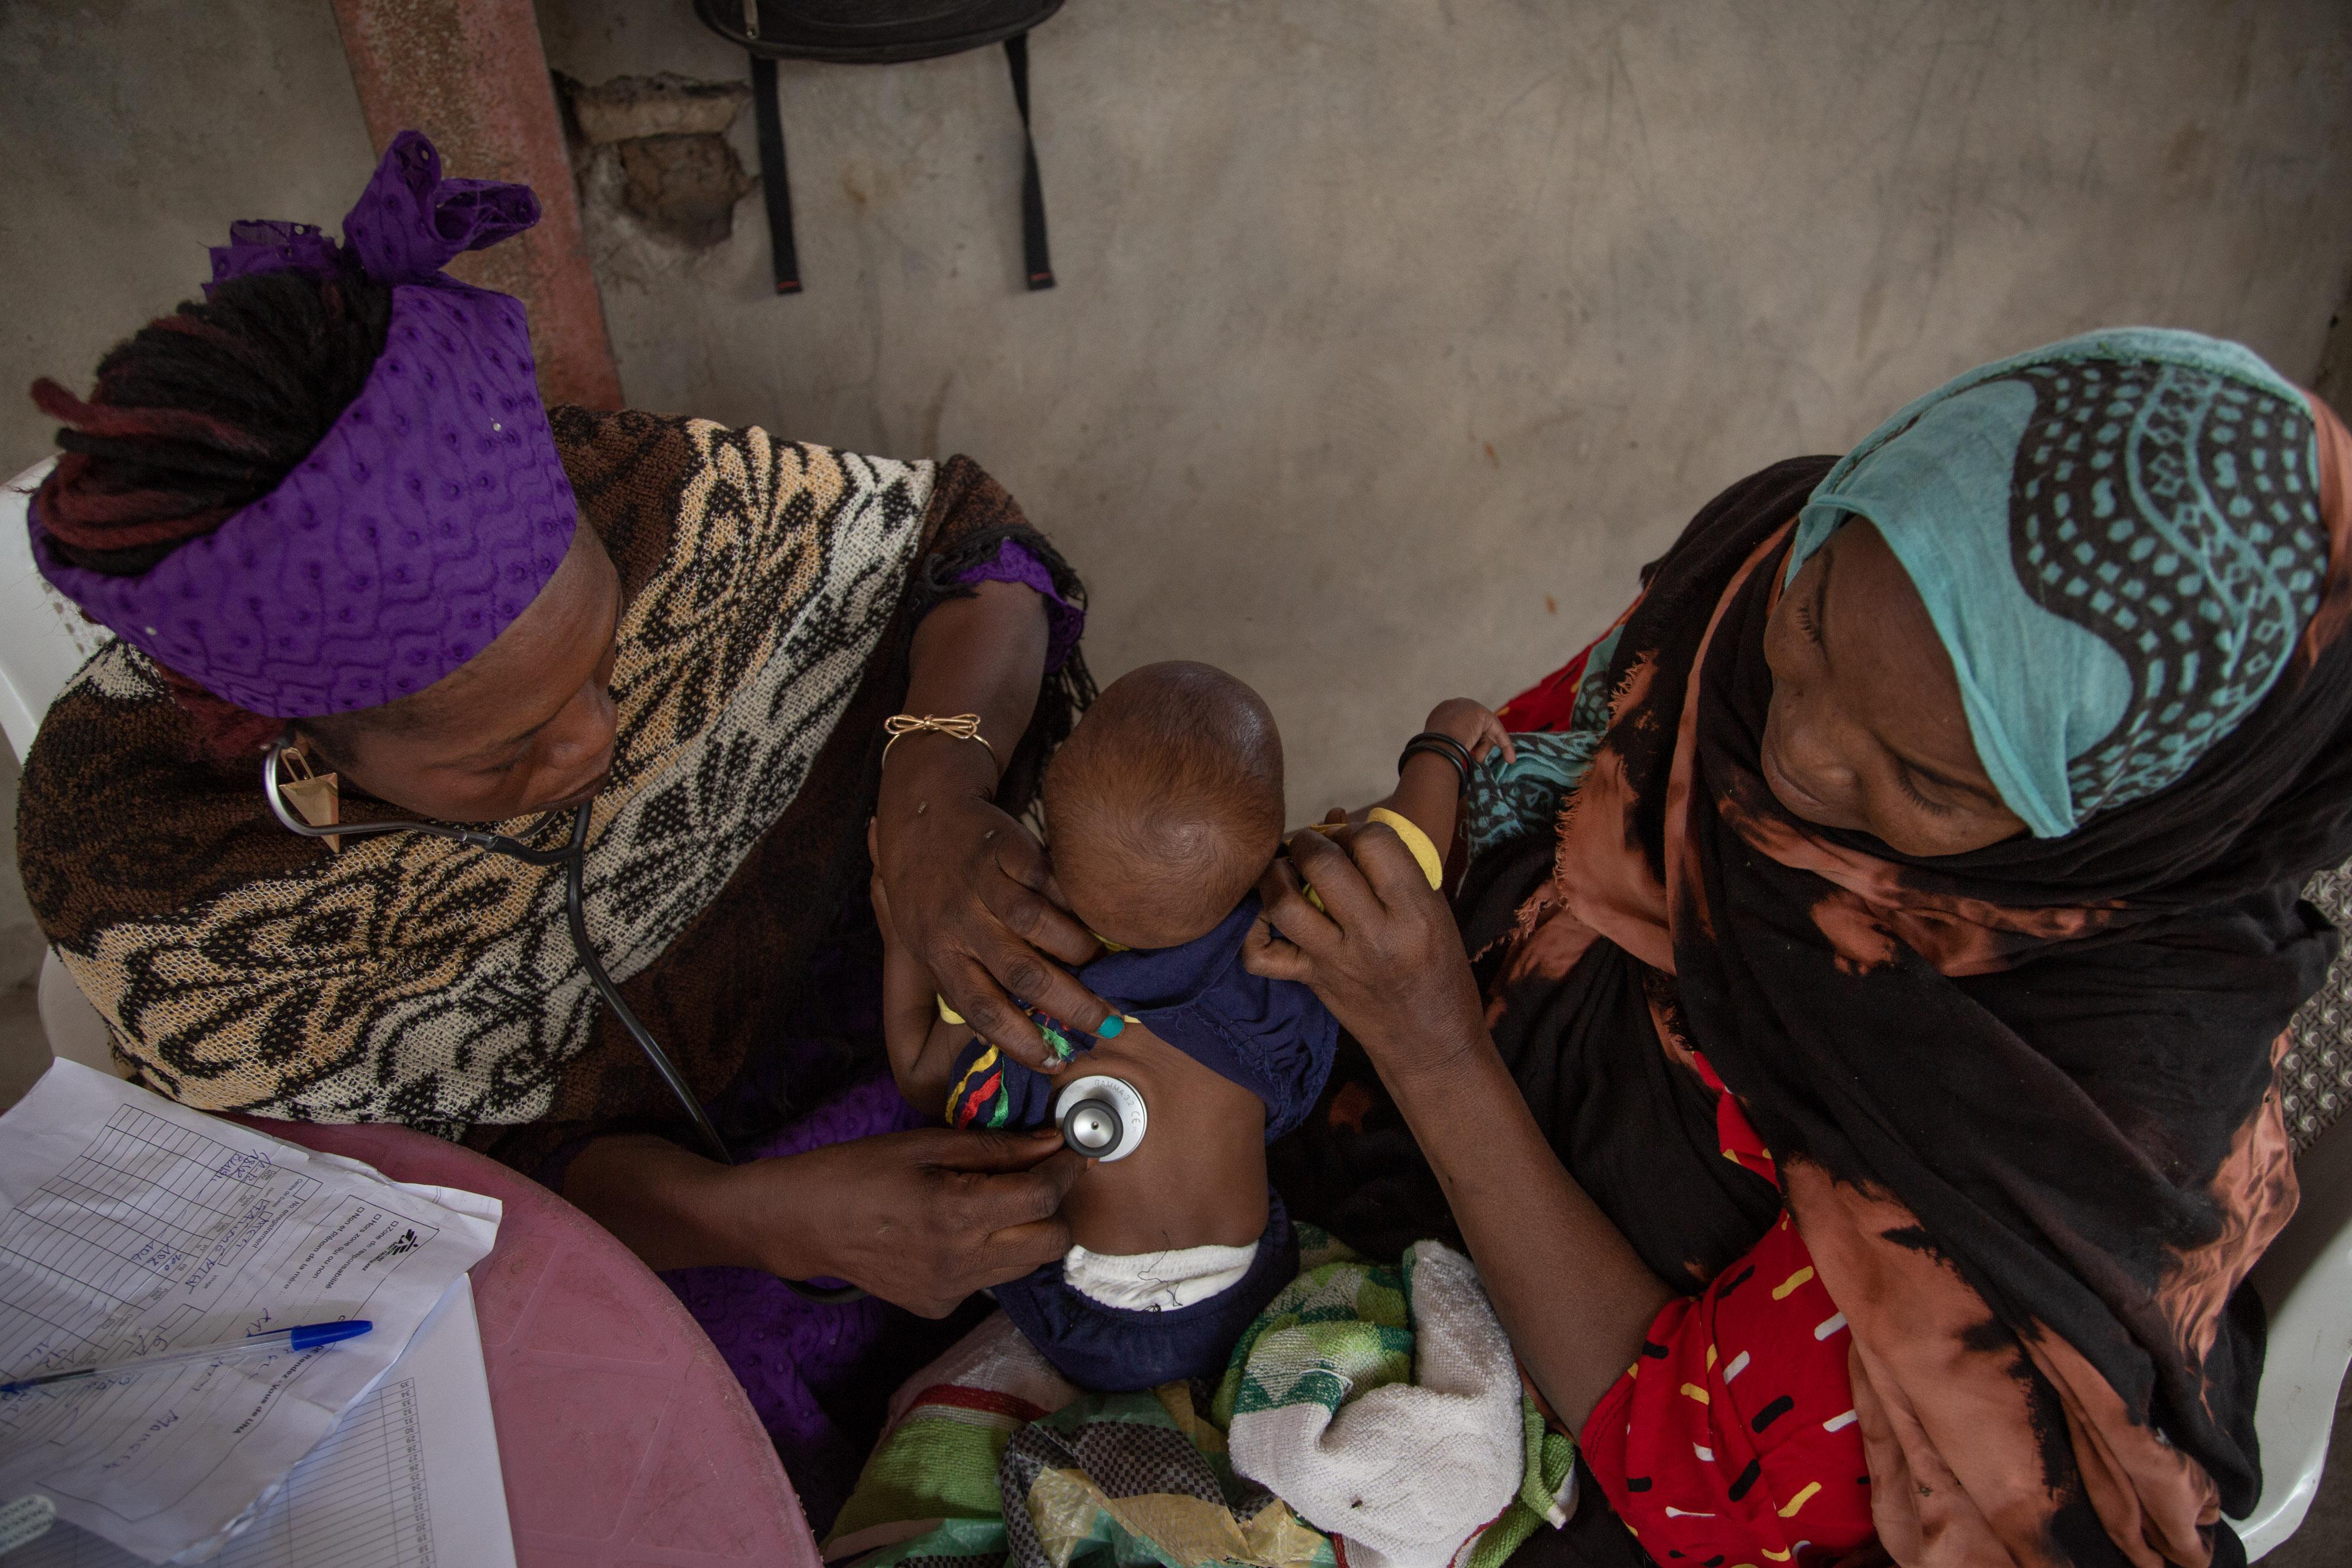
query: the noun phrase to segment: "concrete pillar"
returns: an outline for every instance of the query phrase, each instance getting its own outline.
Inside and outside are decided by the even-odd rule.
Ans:
[[[618,377],[582,232],[569,159],[530,0],[332,0],[344,47],[371,137],[379,152],[401,131],[415,128],[435,141],[449,174],[528,183],[539,195],[544,216],[533,229],[488,251],[461,256],[449,271],[467,281],[511,294],[526,304],[542,395],[551,404],[572,402],[605,410],[621,405]]]

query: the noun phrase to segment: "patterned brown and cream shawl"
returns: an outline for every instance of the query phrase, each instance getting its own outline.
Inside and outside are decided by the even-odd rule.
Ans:
[[[26,888],[44,929],[140,1082],[191,1105],[315,1121],[397,1120],[470,1141],[527,1165],[574,1134],[632,1118],[667,1119],[667,1093],[594,995],[566,934],[561,873],[421,835],[346,841],[340,853],[282,831],[263,809],[257,766],[203,760],[152,664],[119,643],[94,656],[54,704],[27,760],[18,828]],[[611,784],[595,803],[584,886],[589,932],[623,991],[706,1098],[719,1092],[773,1029],[834,913],[866,875],[862,826],[878,784],[880,720],[898,706],[913,622],[942,591],[943,568],[1026,528],[1010,498],[967,459],[910,464],[850,455],[700,421],[565,409],[553,424],[583,514],[614,555],[627,596],[614,679],[619,728]],[[1032,755],[1068,716],[1049,694],[1023,751]],[[383,813],[375,802],[346,796],[347,818]]]

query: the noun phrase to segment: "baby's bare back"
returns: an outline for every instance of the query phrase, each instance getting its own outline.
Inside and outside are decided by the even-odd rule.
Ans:
[[[1123,1160],[1093,1164],[1071,1189],[1062,1208],[1076,1244],[1099,1254],[1130,1255],[1207,1245],[1247,1246],[1261,1237],[1267,1215],[1264,1105],[1255,1093],[1191,1059],[1137,1023],[1116,1040],[1105,1041],[1060,1075],[1064,1081],[1097,1072],[1125,1080],[1144,1097],[1150,1124],[1143,1144]]]

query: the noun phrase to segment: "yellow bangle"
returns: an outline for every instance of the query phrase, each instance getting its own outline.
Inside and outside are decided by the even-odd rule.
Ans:
[[[970,713],[949,716],[911,715],[902,713],[885,719],[883,727],[889,737],[882,755],[885,764],[890,749],[899,738],[910,734],[928,731],[942,734],[955,739],[977,741],[987,750],[997,772],[1002,773],[1002,763],[990,742],[980,732],[979,715]]]
[[[1412,854],[1433,890],[1441,888],[1444,879],[1443,860],[1428,835],[1417,824],[1402,815],[1384,807],[1372,807],[1368,813],[1368,821],[1384,823],[1398,834]]]
[[[1444,877],[1443,862],[1429,836],[1408,818],[1385,807],[1372,807],[1368,812],[1367,822],[1377,821],[1389,826],[1405,844],[1433,891],[1442,889]],[[1312,887],[1303,885],[1303,891],[1309,903],[1319,911],[1325,909],[1320,897]],[[1328,837],[1346,823],[1316,823],[1309,826]]]

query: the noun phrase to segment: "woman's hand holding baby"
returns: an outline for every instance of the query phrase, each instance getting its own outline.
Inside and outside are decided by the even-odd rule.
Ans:
[[[1255,974],[1307,984],[1365,1049],[1401,1101],[1410,1082],[1443,1073],[1485,1040],[1483,1010],[1450,908],[1394,831],[1376,823],[1294,836],[1288,860],[1277,860],[1258,884],[1265,913],[1244,946],[1244,961]],[[1320,911],[1308,903],[1301,888],[1302,874],[1324,903]]]
[[[1110,1010],[1061,966],[1079,966],[1099,952],[1091,934],[1066,911],[1044,850],[1021,823],[996,804],[997,763],[1029,726],[1045,650],[1046,619],[1037,594],[1015,583],[986,582],[967,598],[943,602],[925,617],[916,634],[907,708],[923,714],[976,713],[986,745],[931,730],[906,734],[889,747],[869,841],[898,937],[934,978],[938,990],[985,1038],[1020,1061],[1052,1071],[1055,1060],[1034,1025],[1011,999],[1015,996],[1090,1033]]]
[[[914,955],[951,1005],[981,1036],[1030,1066],[1051,1071],[1059,1065],[1032,1021],[1011,999],[1013,996],[1092,1033],[1110,1010],[1060,965],[1081,966],[1100,951],[1092,935],[1062,907],[1044,851],[1023,825],[981,795],[952,790],[924,798],[921,811],[904,810],[896,834],[877,835],[877,880],[885,890],[895,938]]]
[[[1290,844],[1297,870],[1279,861],[1260,886],[1267,915],[1244,952],[1254,972],[1308,983],[1369,1053],[1440,1183],[1521,1364],[1560,1417],[1578,1427],[1641,1347],[1645,1328],[1671,1296],[1554,1155],[1487,1031],[1478,991],[1451,913],[1392,831],[1379,824],[1343,829],[1330,838],[1302,832]],[[1298,891],[1302,872],[1329,912],[1318,911]]]

